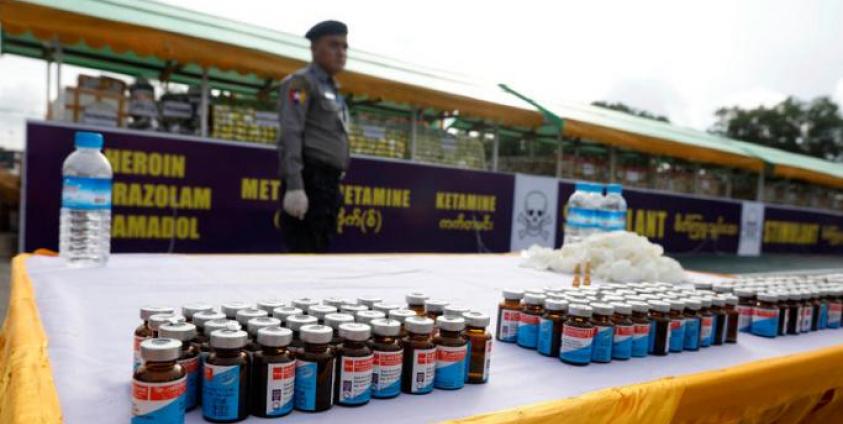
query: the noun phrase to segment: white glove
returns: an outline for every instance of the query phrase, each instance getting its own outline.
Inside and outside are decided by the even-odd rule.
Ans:
[[[295,190],[287,191],[283,200],[283,208],[288,214],[301,220],[303,220],[308,209],[309,205],[307,196],[304,190],[298,189],[300,190]]]

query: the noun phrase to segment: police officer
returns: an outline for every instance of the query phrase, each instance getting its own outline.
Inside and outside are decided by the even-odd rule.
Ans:
[[[280,89],[280,111],[281,129],[279,143],[280,174],[283,190],[281,228],[289,252],[325,252],[337,227],[337,217],[340,205],[339,183],[349,163],[348,131],[349,111],[333,77],[344,69],[347,55],[347,26],[339,21],[325,21],[315,25],[304,35],[311,43],[312,61],[310,65],[293,73],[283,80]]]

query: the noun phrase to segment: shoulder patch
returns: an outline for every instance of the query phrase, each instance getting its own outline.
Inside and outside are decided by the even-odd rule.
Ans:
[[[295,105],[300,105],[306,103],[309,95],[309,85],[307,79],[301,76],[295,75],[289,81],[288,89],[286,94],[289,102]]]

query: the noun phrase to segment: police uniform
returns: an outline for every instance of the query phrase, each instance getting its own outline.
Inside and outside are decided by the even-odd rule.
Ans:
[[[313,63],[282,80],[279,96],[281,129],[278,148],[283,191],[281,200],[287,191],[304,189],[309,205],[303,220],[289,215],[282,206],[281,228],[287,249],[292,252],[325,252],[337,227],[337,216],[341,202],[339,183],[349,163],[348,131],[349,121],[349,111],[343,97],[339,94],[337,82],[317,64]]]

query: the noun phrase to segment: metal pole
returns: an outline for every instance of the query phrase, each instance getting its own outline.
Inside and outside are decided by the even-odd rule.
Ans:
[[[208,69],[207,67],[203,69],[201,84],[200,118],[200,134],[203,138],[208,136],[208,106],[209,102],[208,95]]]
[[[617,164],[616,160],[617,160],[616,150],[614,146],[609,146],[609,183],[615,183],[616,181]]]
[[[561,130],[557,132],[557,143],[556,166],[556,178],[562,178],[563,156],[564,153],[563,150],[562,133]]]
[[[700,172],[701,168],[700,164],[694,164],[693,168],[694,172],[693,185],[693,193],[695,194],[699,194],[700,188]]]
[[[766,163],[759,172],[757,180],[757,187],[756,200],[760,202],[764,201],[765,179],[765,171]]]
[[[417,125],[418,111],[415,107],[411,108],[410,135],[410,160],[416,160],[417,150]]]
[[[493,132],[492,160],[492,171],[497,172],[499,168],[499,147],[500,141],[499,132],[499,128],[497,124],[495,124]]]

